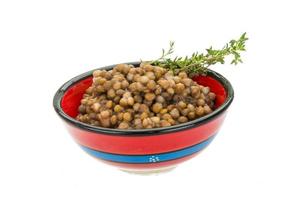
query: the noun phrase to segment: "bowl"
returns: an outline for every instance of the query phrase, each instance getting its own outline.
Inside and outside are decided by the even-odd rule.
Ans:
[[[84,151],[106,163],[117,167],[123,170],[143,173],[163,171],[171,169],[181,163],[194,157],[207,147],[215,137],[219,130],[225,118],[228,108],[232,102],[234,94],[233,89],[229,81],[217,72],[208,69],[207,76],[197,76],[193,78],[197,83],[205,86],[209,86],[212,92],[216,93],[215,107],[213,112],[200,118],[181,124],[168,127],[145,129],[139,129],[127,130],[97,127],[77,121],[75,118],[78,113],[77,109],[80,104],[80,101],[85,91],[92,83],[92,70],[75,77],[68,81],[59,88],[54,97],[53,102],[54,109],[63,121],[74,140]],[[116,65],[111,65],[100,69],[110,70]],[[133,66],[138,66],[140,62],[130,62]]]

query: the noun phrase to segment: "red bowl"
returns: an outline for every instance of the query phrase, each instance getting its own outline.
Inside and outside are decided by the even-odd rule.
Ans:
[[[217,133],[223,122],[228,108],[233,100],[234,93],[230,82],[221,75],[211,70],[208,70],[207,76],[198,76],[193,79],[199,84],[210,87],[211,91],[216,94],[215,108],[213,112],[200,118],[181,124],[168,127],[148,129],[142,129],[126,130],[98,127],[80,122],[75,119],[80,101],[85,91],[92,83],[92,70],[73,78],[64,84],[56,93],[54,97],[53,103],[55,110],[65,123],[67,128],[80,147],[89,154],[104,161],[109,164],[116,166],[122,169],[136,171],[145,171],[158,170],[172,167],[193,157],[209,145]],[[107,70],[111,69],[116,65],[113,65],[102,68]],[[138,67],[139,62],[128,63]]]

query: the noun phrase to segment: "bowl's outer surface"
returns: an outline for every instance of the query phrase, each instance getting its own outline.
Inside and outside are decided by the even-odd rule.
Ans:
[[[214,138],[220,127],[225,117],[225,113],[214,120],[191,129],[187,129],[171,133],[151,135],[127,136],[117,135],[117,136],[95,133],[77,128],[67,123],[67,128],[75,140],[86,152],[95,157],[108,161],[107,163],[124,168],[152,168],[163,167],[180,163],[186,160],[207,147]]]
[[[194,156],[208,146],[215,136],[223,122],[226,115],[226,111],[229,105],[222,109],[224,110],[213,117],[200,123],[192,123],[172,130],[159,132],[158,130],[153,134],[128,134],[129,129],[126,134],[119,134],[116,129],[116,134],[107,134],[104,130],[101,134],[101,129],[94,131],[90,129],[86,129],[81,126],[76,126],[72,123],[65,121],[67,128],[77,143],[89,154],[106,162],[106,163],[127,169],[154,169],[176,165]],[[64,93],[60,103],[63,112],[72,118],[75,118],[77,114],[77,109],[80,104],[80,101],[85,91],[92,83],[91,73],[76,82],[65,83]],[[228,97],[228,85],[224,86],[214,78],[209,76],[200,76],[193,79],[197,82],[205,86],[209,86],[216,95],[216,109],[221,106]],[[146,128],[143,132],[147,132]]]

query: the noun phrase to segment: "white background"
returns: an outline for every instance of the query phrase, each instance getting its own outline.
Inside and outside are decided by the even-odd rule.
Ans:
[[[128,0],[112,1],[32,1],[0,0],[0,84],[1,90],[0,105],[0,199],[143,199],[300,199],[300,180],[299,81],[299,22],[300,16],[297,1],[231,1],[188,1],[134,1]],[[243,54],[244,64],[237,66],[225,65],[212,68],[224,74],[233,84],[236,96],[223,127],[213,143],[197,157],[185,163],[170,173],[152,176],[140,176],[128,174],[103,164],[85,154],[71,139],[52,107],[52,97],[59,86],[72,77],[94,68],[120,62],[153,59],[160,55],[161,48],[168,46],[169,39],[176,41],[177,55],[184,55],[203,50],[211,45],[221,47],[229,40],[237,37],[246,30],[250,39],[247,44],[247,52]]]

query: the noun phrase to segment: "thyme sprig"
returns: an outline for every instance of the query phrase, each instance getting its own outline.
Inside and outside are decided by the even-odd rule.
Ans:
[[[230,56],[232,57],[231,64],[235,64],[242,63],[240,52],[245,51],[245,43],[248,38],[246,37],[246,33],[243,33],[238,40],[232,40],[225,45],[222,49],[214,49],[211,47],[207,49],[205,54],[196,52],[190,56],[170,58],[170,57],[174,52],[174,44],[175,44],[172,40],[169,45],[169,49],[167,51],[162,48],[162,54],[159,58],[155,60],[150,62],[151,64],[159,66],[176,71],[185,71],[189,74],[193,75],[194,74],[205,74],[210,66],[218,63],[225,64],[225,57]]]

